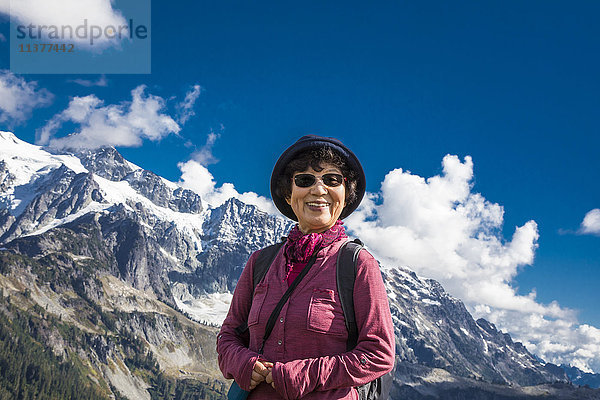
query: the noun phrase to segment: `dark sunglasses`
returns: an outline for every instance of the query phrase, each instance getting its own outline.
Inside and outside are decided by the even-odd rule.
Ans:
[[[333,173],[327,173],[321,176],[320,178],[311,174],[306,173],[302,174],[299,174],[294,177],[294,182],[297,187],[306,188],[313,186],[319,178],[323,183],[323,184],[329,187],[336,187],[341,185],[345,179],[341,174]]]

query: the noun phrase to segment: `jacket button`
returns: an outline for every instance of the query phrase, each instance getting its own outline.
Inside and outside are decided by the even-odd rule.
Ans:
[[[278,340],[278,345],[281,345],[282,343],[282,341],[280,340]]]
[[[362,357],[361,356],[360,362],[363,366],[366,365],[367,361],[366,358]]]
[[[283,323],[284,321],[283,317],[281,318],[280,319],[280,323]]]

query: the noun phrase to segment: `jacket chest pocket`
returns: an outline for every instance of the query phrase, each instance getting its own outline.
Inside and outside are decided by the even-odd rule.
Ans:
[[[345,320],[343,315],[343,311],[339,302],[335,297],[335,291],[327,289],[314,289],[311,299],[308,312],[307,326],[307,330],[339,336],[346,334]]]
[[[256,286],[253,297],[252,302],[251,308],[248,317],[248,327],[255,325],[259,322],[259,318],[268,292],[268,285],[264,282],[262,282]]]

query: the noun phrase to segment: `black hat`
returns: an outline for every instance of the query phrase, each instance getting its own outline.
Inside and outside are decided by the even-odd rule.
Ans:
[[[335,138],[316,136],[318,135],[307,135],[302,137],[296,142],[284,151],[276,163],[273,170],[271,178],[271,195],[275,205],[281,213],[293,220],[297,221],[297,218],[292,209],[284,197],[280,196],[277,192],[277,188],[278,178],[283,174],[287,164],[295,158],[301,152],[314,148],[329,147],[344,158],[347,165],[356,175],[357,180],[356,197],[352,202],[347,204],[342,211],[340,217],[342,219],[350,215],[359,205],[364,195],[366,187],[366,181],[363,169],[356,155],[341,142]]]

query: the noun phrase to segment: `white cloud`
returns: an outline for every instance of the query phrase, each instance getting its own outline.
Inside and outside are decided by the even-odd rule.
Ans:
[[[209,204],[212,207],[218,207],[230,198],[236,198],[245,203],[257,206],[261,210],[271,214],[279,215],[271,200],[251,192],[239,193],[232,183],[224,183],[218,188],[213,176],[206,167],[194,159],[179,163],[178,166],[182,173],[179,183],[180,186],[192,190],[201,196],[202,200]]]
[[[193,109],[195,103],[197,99],[200,95],[202,91],[202,87],[196,83],[186,94],[184,100],[177,105],[178,117],[178,122],[183,125],[187,122],[189,118],[196,114]]]
[[[93,87],[95,86],[104,87],[108,86],[108,80],[107,80],[105,75],[101,75],[97,80],[77,79],[68,80],[68,82],[75,83],[81,86],[88,87]]]
[[[212,131],[207,135],[207,140],[205,144],[201,149],[196,151],[191,155],[191,159],[199,163],[204,166],[217,163],[218,159],[212,154],[212,149],[216,141],[220,136],[220,135]]]
[[[32,81],[28,82],[24,79],[6,70],[0,70],[0,123],[8,122],[10,124],[15,124],[22,123],[30,117],[31,113],[34,108],[47,106],[51,103],[54,96],[45,89],[38,89],[36,82]]]
[[[586,325],[578,325],[575,313],[554,303],[544,304],[537,302],[535,290],[527,295],[519,295],[513,281],[520,269],[533,263],[539,233],[535,221],[528,221],[516,227],[509,241],[504,238],[502,232],[504,210],[502,206],[488,201],[480,194],[472,192],[473,162],[469,156],[462,161],[456,156],[447,155],[443,160],[443,174],[426,179],[399,168],[389,172],[383,182],[379,193],[367,195],[360,208],[347,219],[347,226],[366,243],[383,265],[406,265],[421,275],[436,279],[453,295],[463,300],[476,318],[484,317],[525,344],[529,349],[548,361],[556,363],[571,363],[583,369],[600,371],[600,330]]]
[[[47,145],[56,148],[94,148],[105,146],[137,147],[142,144],[143,139],[158,141],[172,133],[178,133],[180,129],[179,125],[168,115],[162,112],[165,106],[165,101],[160,97],[145,93],[145,86],[141,85],[131,91],[132,101],[123,103],[104,106],[102,101],[94,95],[73,98],[66,109],[52,118],[44,127],[37,132],[38,144]],[[67,136],[56,138],[55,134],[65,122],[71,122],[79,125],[78,130]]]
[[[587,234],[600,235],[600,209],[596,208],[589,211],[585,216],[580,226],[579,233],[583,234]]]
[[[129,37],[129,31],[125,29],[127,22],[119,10],[113,8],[110,0],[64,0],[58,1],[36,0],[21,0],[17,1],[3,0],[0,3],[0,13],[10,14],[11,19],[15,19],[25,26],[24,32],[35,37],[52,38],[54,31],[61,40],[77,43],[89,49],[92,39],[94,46],[103,47],[118,44],[119,30],[122,38]],[[76,29],[87,23],[86,29],[81,28],[78,36]],[[28,28],[30,24],[34,26],[30,33]],[[84,38],[83,31],[87,32]],[[111,40],[112,35],[117,37]]]
[[[479,310],[482,316],[509,331],[513,337],[521,340],[528,350],[555,364],[570,364],[579,368],[586,372],[597,372],[600,368],[600,330],[587,324],[579,324],[574,313],[568,310],[562,309],[555,302],[546,307],[551,309],[547,313],[525,312],[497,309]],[[560,317],[552,317],[552,314],[565,314]]]
[[[198,162],[193,160],[188,160],[190,161],[177,163],[182,174],[179,183],[181,186],[192,190],[201,196],[204,200],[209,201],[204,197],[211,194],[215,189],[216,183],[213,176],[206,167],[202,165]],[[223,202],[219,202],[220,205]]]

